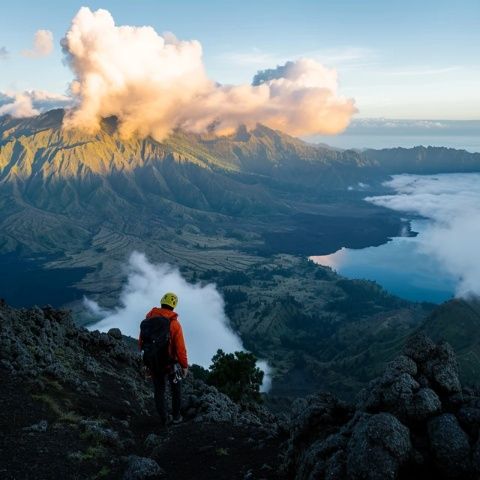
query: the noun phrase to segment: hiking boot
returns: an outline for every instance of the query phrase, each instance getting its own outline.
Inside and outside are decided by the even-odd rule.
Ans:
[[[173,418],[172,423],[174,424],[178,424],[182,422],[183,420],[183,419],[182,415],[178,415],[178,416]]]

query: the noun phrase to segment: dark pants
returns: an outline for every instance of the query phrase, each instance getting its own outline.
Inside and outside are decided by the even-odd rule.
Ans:
[[[165,394],[167,379],[170,385],[172,401],[172,414],[174,418],[178,417],[180,415],[181,403],[181,382],[173,382],[174,378],[174,374],[166,374],[164,375],[157,375],[153,378],[154,388],[154,395],[157,411],[162,422],[166,424],[167,418],[167,411],[168,411],[166,403]]]

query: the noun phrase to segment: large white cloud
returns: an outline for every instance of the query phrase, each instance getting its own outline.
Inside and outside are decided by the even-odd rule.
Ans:
[[[432,220],[427,228],[418,238],[416,244],[420,250],[437,258],[442,266],[451,274],[457,278],[457,295],[465,297],[472,295],[480,295],[480,251],[478,246],[480,237],[480,174],[449,174],[427,176],[405,175],[396,176],[387,184],[396,190],[398,194],[367,198],[373,203],[399,211],[415,213]]]
[[[154,306],[158,306],[161,298],[166,291],[173,291],[179,296],[179,302],[177,310],[184,333],[190,363],[194,363],[208,367],[214,354],[220,348],[227,352],[244,350],[240,338],[229,328],[229,321],[224,310],[224,301],[214,284],[201,285],[188,283],[176,268],[166,264],[155,265],[149,262],[143,253],[133,252],[125,269],[128,278],[120,297],[119,306],[111,311],[104,310],[91,300],[85,299],[86,306],[93,315],[102,319],[92,327],[105,331],[113,327],[119,327],[124,334],[138,338],[139,326],[148,311]],[[268,365],[263,361],[258,364],[267,374],[263,385],[264,389],[269,389],[270,381]]]
[[[219,85],[207,77],[202,58],[202,47],[198,41],[179,41],[171,34],[159,35],[152,27],[116,26],[110,13],[105,10],[92,11],[84,6],[79,10],[62,42],[63,47],[76,78],[71,85],[72,94],[79,100],[79,106],[67,117],[66,126],[78,126],[92,130],[98,129],[100,118],[114,115],[119,118],[122,133],[128,135],[134,132],[144,135],[151,135],[160,140],[177,126],[197,133],[213,129],[220,134],[231,133],[240,123],[252,127],[259,123],[297,135],[321,133],[332,134],[343,131],[356,111],[353,100],[338,95],[336,71],[325,67],[313,60],[302,59],[259,74],[252,85]]]

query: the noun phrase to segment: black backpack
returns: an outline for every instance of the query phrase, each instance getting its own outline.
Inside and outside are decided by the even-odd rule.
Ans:
[[[140,325],[140,333],[142,341],[143,359],[144,364],[154,373],[164,373],[168,366],[174,363],[171,358],[169,352],[170,348],[170,319],[159,316],[143,320]]]

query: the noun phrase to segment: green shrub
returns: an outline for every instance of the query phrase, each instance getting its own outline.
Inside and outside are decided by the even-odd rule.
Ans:
[[[261,402],[260,387],[263,381],[264,374],[256,365],[257,358],[251,353],[245,352],[238,352],[226,354],[222,350],[218,350],[216,354],[212,359],[212,363],[207,379],[207,383],[213,386],[230,397],[233,401],[247,403],[252,402]]]

